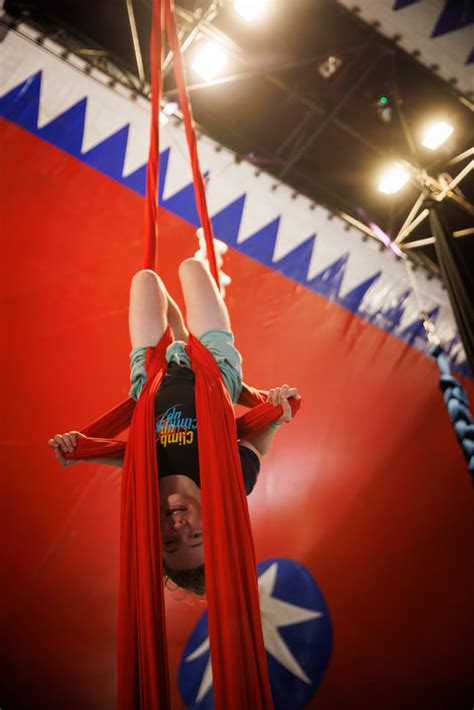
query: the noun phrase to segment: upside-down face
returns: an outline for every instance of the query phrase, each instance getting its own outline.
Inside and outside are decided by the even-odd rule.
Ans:
[[[163,557],[164,561],[169,568],[179,570],[194,568],[204,563],[204,549],[202,531],[201,504],[196,499],[183,493],[174,493],[166,497],[161,506],[161,522]]]

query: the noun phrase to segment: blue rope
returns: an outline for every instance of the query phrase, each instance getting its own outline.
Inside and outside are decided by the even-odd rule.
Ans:
[[[454,378],[451,374],[448,362],[441,346],[437,344],[431,348],[431,354],[436,360],[441,374],[439,385],[444,394],[444,398],[450,418],[458,440],[462,448],[465,457],[468,463],[468,470],[474,486],[474,426],[472,416],[470,410],[466,391],[458,380]]]

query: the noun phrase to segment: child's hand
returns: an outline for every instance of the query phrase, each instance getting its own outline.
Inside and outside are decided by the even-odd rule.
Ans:
[[[301,398],[297,389],[295,388],[291,388],[286,384],[280,387],[271,389],[268,394],[267,401],[271,403],[273,406],[277,406],[281,405],[283,408],[283,415],[276,421],[281,422],[288,422],[292,420],[292,415],[291,408],[288,402],[288,399],[293,397],[297,399]]]
[[[48,445],[53,448],[58,462],[65,466],[69,466],[80,462],[77,460],[67,460],[63,454],[65,453],[74,451],[77,445],[77,438],[80,437],[86,438],[85,435],[77,431],[72,431],[62,435],[58,434],[53,438],[48,441]]]

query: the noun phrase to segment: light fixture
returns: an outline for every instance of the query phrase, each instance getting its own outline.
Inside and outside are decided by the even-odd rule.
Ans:
[[[235,10],[248,22],[251,22],[261,17],[267,8],[268,0],[235,0],[234,5]]]
[[[207,81],[210,81],[218,75],[227,63],[227,57],[223,50],[216,43],[207,43],[198,52],[193,62],[192,66],[199,75]]]
[[[321,76],[326,80],[330,79],[338,70],[342,64],[342,59],[337,56],[331,55],[326,58],[318,67],[318,71]]]
[[[437,121],[429,125],[426,129],[422,143],[423,146],[431,150],[436,150],[453,132],[453,127],[445,121]]]
[[[170,101],[164,106],[163,111],[166,116],[169,116],[173,114],[179,107],[179,106],[177,102]]]
[[[378,186],[378,190],[383,193],[389,195],[397,192],[409,181],[409,173],[400,163],[395,163],[385,172],[379,185]]]

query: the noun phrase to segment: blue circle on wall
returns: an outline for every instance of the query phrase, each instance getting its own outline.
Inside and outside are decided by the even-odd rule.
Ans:
[[[316,582],[305,566],[292,560],[276,558],[258,564],[259,594],[269,676],[275,710],[301,710],[317,691],[328,665],[332,650],[332,628],[328,607]],[[214,704],[208,632],[208,619],[206,611],[197,623],[185,647],[178,670],[179,689],[184,702],[190,710],[214,710]]]

